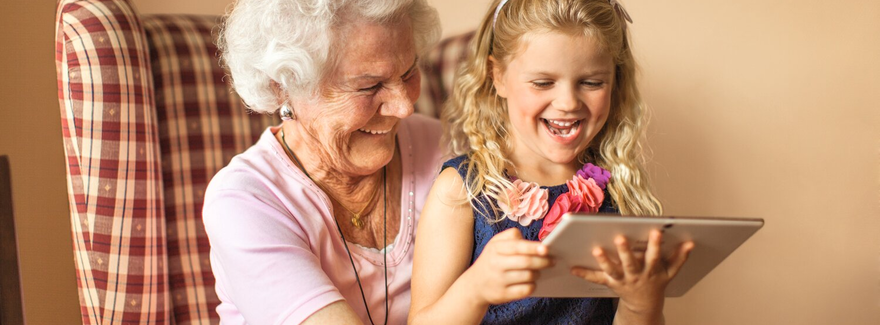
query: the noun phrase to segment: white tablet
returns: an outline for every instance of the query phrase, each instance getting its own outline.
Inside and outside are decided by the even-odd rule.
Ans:
[[[536,285],[536,289],[532,296],[539,297],[616,297],[615,293],[604,285],[595,284],[571,275],[570,270],[572,266],[581,266],[594,269],[600,269],[592,253],[593,247],[602,247],[609,257],[617,258],[617,251],[613,239],[619,234],[624,235],[629,241],[633,251],[645,251],[650,230],[659,229],[663,231],[663,241],[660,247],[664,257],[668,258],[681,243],[693,239],[695,246],[687,261],[677,275],[668,285],[665,292],[667,297],[678,297],[683,295],[738,247],[763,226],[763,219],[713,218],[687,217],[637,217],[631,216],[567,214],[550,234],[542,241],[549,249],[549,254],[555,258],[556,264],[551,268],[542,271]]]

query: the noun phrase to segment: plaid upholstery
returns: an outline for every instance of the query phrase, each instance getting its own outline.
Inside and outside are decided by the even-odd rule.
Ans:
[[[470,42],[476,32],[469,32],[464,34],[443,39],[436,47],[431,50],[421,62],[422,78],[422,87],[421,96],[416,105],[416,112],[439,118],[443,103],[452,92],[453,81],[458,67],[467,57],[470,46]]]
[[[122,323],[171,323],[168,278],[164,211],[159,158],[159,141],[147,47],[140,23],[131,7],[120,1],[61,1],[57,15],[56,58],[64,146],[67,157],[68,188],[76,269],[83,322],[89,324]]]
[[[268,125],[281,122],[276,117],[269,115],[249,114],[241,100],[224,81],[225,72],[220,67],[212,31],[219,24],[218,17],[207,17],[169,15],[144,17],[144,28],[149,42],[159,129],[164,195],[164,205],[167,228],[168,262],[174,318],[178,324],[201,323],[218,320],[215,309],[219,303],[214,287],[214,280],[209,261],[209,243],[202,221],[202,205],[208,181],[237,154],[251,146]]]
[[[204,192],[212,176],[236,155],[254,143],[266,126],[278,122],[274,116],[250,114],[224,79],[225,72],[220,68],[212,34],[216,29],[218,17],[163,15],[140,17],[127,0],[59,0],[56,21],[56,61],[61,119],[67,166],[70,219],[83,324],[202,324],[219,323],[215,309],[218,303],[209,261],[209,244],[200,218]],[[452,78],[472,33],[444,41],[422,62],[424,74],[422,98],[417,105],[417,112],[438,117],[440,105],[450,92]]]
[[[209,246],[201,220],[201,207],[205,188],[211,177],[235,155],[253,144],[265,127],[278,120],[270,116],[249,114],[223,79],[224,73],[219,66],[211,31],[217,24],[216,17],[165,16],[139,17],[127,1],[94,0],[90,1],[61,1],[58,8],[56,42],[56,62],[63,133],[68,164],[68,188],[78,284],[83,322],[89,324],[157,323],[162,324],[218,323],[215,307],[219,302],[213,289],[214,281],[208,260]]]

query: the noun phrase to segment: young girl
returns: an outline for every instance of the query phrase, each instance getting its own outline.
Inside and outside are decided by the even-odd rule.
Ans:
[[[553,264],[540,240],[553,230],[561,215],[569,211],[659,215],[662,206],[648,189],[637,143],[644,129],[643,106],[635,83],[635,65],[626,33],[627,13],[613,0],[495,0],[493,10],[486,15],[473,43],[474,50],[458,76],[452,98],[443,118],[453,152],[462,155],[446,162],[428,197],[418,229],[412,285],[411,323],[448,324],[612,324],[655,324],[663,322],[664,289],[685,261],[693,243],[684,244],[668,261],[659,257],[660,232],[652,232],[645,254],[633,254],[625,237],[615,239],[619,256],[610,256],[598,248],[592,251],[602,270],[572,268],[572,275],[610,287],[621,299],[569,299],[529,298],[541,270]]]

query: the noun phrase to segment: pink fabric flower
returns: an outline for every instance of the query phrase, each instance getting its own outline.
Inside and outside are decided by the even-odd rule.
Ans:
[[[542,240],[552,232],[561,220],[562,216],[566,213],[579,211],[583,208],[583,204],[580,200],[580,196],[573,196],[571,192],[567,192],[559,195],[544,219],[543,224],[538,235],[539,240]]]
[[[505,213],[506,217],[524,226],[528,226],[533,221],[543,218],[548,209],[548,193],[546,189],[542,189],[535,183],[528,183],[518,179],[513,182],[513,186],[504,190],[501,194],[498,201],[499,208]]]
[[[575,175],[572,180],[566,182],[570,192],[560,194],[544,219],[542,227],[539,231],[538,238],[542,240],[550,234],[561,220],[563,215],[570,212],[574,213],[579,212],[596,213],[604,200],[604,193],[593,178],[585,179],[581,176]]]
[[[577,197],[578,201],[582,202],[584,206],[579,210],[574,212],[583,212],[596,213],[604,200],[604,194],[602,189],[597,184],[593,178],[585,179],[579,175],[575,175],[572,180],[566,182],[567,185],[572,196]]]
[[[599,187],[604,190],[607,184],[611,177],[611,173],[603,168],[596,166],[591,163],[586,163],[581,169],[577,171],[576,175],[583,177],[584,179],[588,179],[593,178],[596,182]]]

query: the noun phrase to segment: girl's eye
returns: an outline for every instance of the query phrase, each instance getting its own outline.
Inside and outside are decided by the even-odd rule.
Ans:
[[[551,87],[554,83],[550,81],[534,81],[536,82],[532,82],[533,86],[539,89],[546,89]]]
[[[597,88],[602,86],[604,85],[604,81],[584,81],[583,80],[582,85],[593,88]]]
[[[364,92],[373,92],[377,90],[382,87],[382,85],[381,83],[377,83],[376,85],[366,88],[359,89],[359,91]]]

